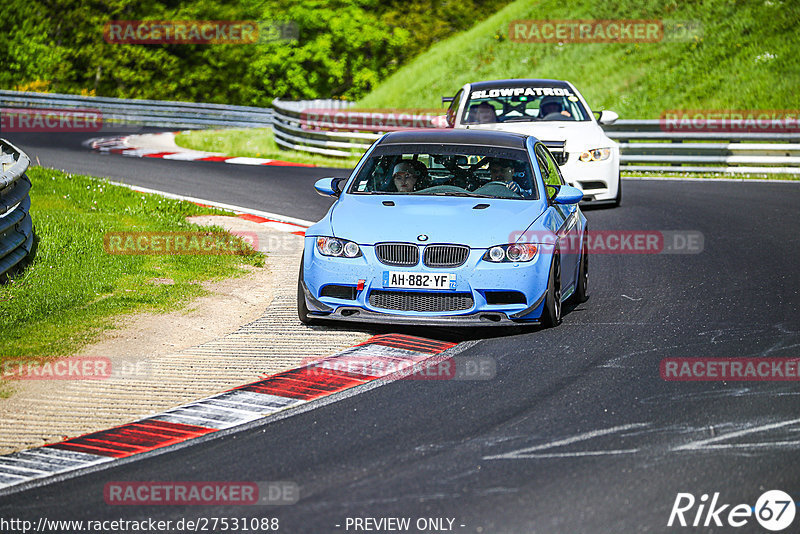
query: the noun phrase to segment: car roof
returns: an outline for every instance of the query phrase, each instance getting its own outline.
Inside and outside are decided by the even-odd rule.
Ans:
[[[568,88],[570,83],[562,80],[546,79],[505,79],[503,80],[497,80],[474,82],[470,84],[471,89],[478,90],[500,88],[512,86],[512,87],[527,86],[544,86]]]
[[[393,132],[388,134],[380,140],[380,145],[409,144],[441,144],[464,145],[476,145],[508,148],[525,149],[527,138],[532,137],[528,135],[501,131],[460,129],[431,129],[429,130],[416,130]]]

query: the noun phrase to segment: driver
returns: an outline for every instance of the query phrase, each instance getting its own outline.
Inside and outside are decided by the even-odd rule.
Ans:
[[[517,182],[514,181],[514,166],[509,160],[502,158],[496,158],[489,162],[489,174],[492,178],[492,182],[502,182],[510,189],[516,193],[522,194],[522,189]]]
[[[512,161],[504,158],[495,158],[490,161],[489,166],[489,170],[491,181],[501,182],[505,184],[508,189],[521,195],[526,192],[514,179],[515,171],[514,166]]]
[[[571,113],[563,108],[562,102],[560,97],[547,96],[541,99],[539,110],[540,108],[539,118],[545,119],[549,115],[561,115],[565,117],[571,117]]]
[[[420,177],[420,169],[410,161],[403,161],[394,166],[392,179],[397,191],[403,193],[409,193],[414,191],[415,185]]]

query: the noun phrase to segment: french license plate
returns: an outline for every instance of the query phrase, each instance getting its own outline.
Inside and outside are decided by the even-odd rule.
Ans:
[[[384,271],[383,276],[383,286],[410,289],[423,289],[456,290],[456,275],[451,273],[426,273],[393,271]]]

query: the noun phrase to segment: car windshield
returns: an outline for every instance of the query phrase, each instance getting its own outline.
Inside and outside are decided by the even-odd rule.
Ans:
[[[472,91],[464,110],[461,123],[466,124],[486,124],[511,122],[580,121],[590,121],[590,116],[578,98],[568,86],[512,86]]]
[[[355,194],[392,194],[517,199],[537,199],[538,195],[526,150],[479,146],[421,144],[417,145],[385,145],[376,147],[353,181],[348,192]]]

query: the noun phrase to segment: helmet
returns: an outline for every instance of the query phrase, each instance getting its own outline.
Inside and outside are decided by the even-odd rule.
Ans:
[[[559,107],[555,112],[559,112],[563,111],[562,97],[550,96],[546,96],[539,102],[539,110],[547,106],[554,105]]]
[[[402,161],[396,164],[393,169],[393,175],[400,172],[406,172],[412,175],[415,179],[419,178],[421,173],[419,167],[414,164],[416,163],[411,161],[405,160],[407,161]]]

